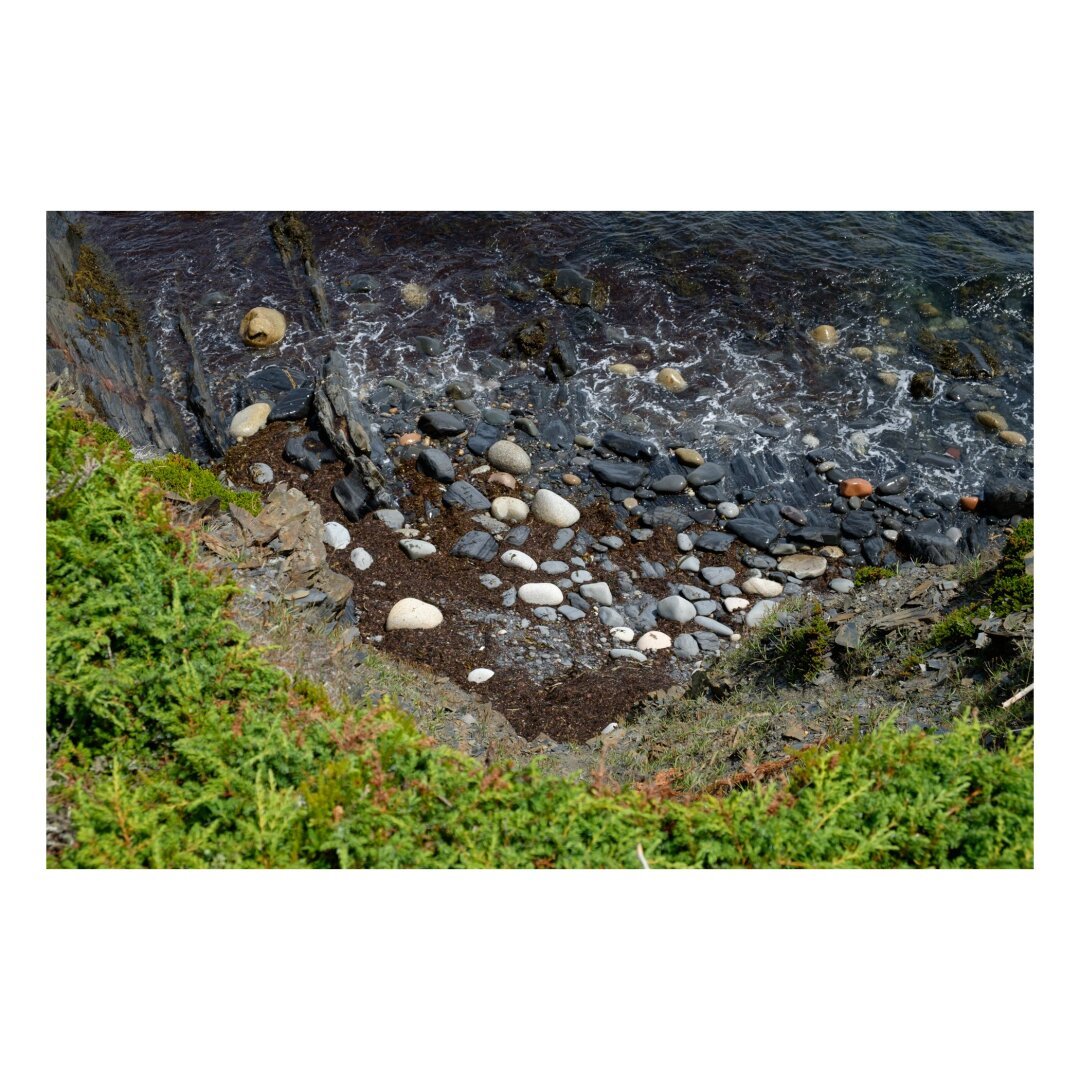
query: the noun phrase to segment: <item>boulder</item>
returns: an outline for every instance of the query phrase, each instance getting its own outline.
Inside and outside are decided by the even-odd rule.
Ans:
[[[254,307],[244,315],[240,325],[240,336],[245,344],[254,347],[268,347],[278,343],[283,339],[286,329],[286,320],[282,313],[274,309],[266,307]]]

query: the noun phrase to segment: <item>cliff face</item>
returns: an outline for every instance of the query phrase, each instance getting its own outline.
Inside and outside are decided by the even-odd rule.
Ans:
[[[164,387],[161,367],[134,301],[115,276],[103,255],[82,240],[78,227],[64,213],[47,213],[47,306],[48,386],[60,387],[99,414],[103,420],[137,446],[152,446],[163,451],[189,454],[191,449],[179,410]]]

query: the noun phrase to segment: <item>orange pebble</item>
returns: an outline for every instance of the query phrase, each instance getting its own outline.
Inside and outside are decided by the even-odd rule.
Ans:
[[[839,492],[842,497],[864,497],[870,495],[873,490],[871,483],[867,480],[860,478],[849,478],[842,481],[839,486]]]

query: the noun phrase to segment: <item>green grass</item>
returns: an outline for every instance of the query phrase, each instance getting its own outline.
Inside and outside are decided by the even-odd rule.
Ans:
[[[288,676],[251,647],[225,613],[233,587],[216,583],[196,567],[194,544],[170,527],[162,496],[117,448],[97,443],[83,423],[51,401],[48,407],[47,584],[47,719],[50,753],[49,809],[69,816],[76,840],[51,852],[49,866],[73,867],[636,867],[813,866],[1029,866],[1033,863],[1031,732],[1007,737],[1000,751],[983,747],[981,726],[963,718],[946,736],[900,731],[890,723],[853,742],[806,753],[786,782],[745,787],[722,798],[671,798],[663,782],[628,788],[544,776],[537,767],[484,766],[421,735],[408,716],[386,698],[368,710],[337,706],[322,687]]]
[[[864,566],[856,569],[854,577],[854,584],[858,587],[874,582],[897,576],[898,570],[895,566],[888,567]]]

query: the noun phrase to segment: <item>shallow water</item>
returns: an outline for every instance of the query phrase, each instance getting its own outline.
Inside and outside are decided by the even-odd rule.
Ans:
[[[427,391],[425,400],[435,405],[439,389],[454,378],[473,384],[479,405],[508,401],[521,407],[559,412],[586,434],[636,423],[658,441],[749,454],[769,450],[786,462],[802,456],[808,434],[865,462],[867,475],[881,476],[910,466],[917,454],[959,448],[963,462],[956,473],[921,467],[920,480],[933,490],[972,491],[987,473],[1030,469],[1031,451],[1010,449],[978,427],[967,407],[938,393],[930,402],[914,401],[906,389],[910,375],[927,364],[917,337],[922,330],[994,350],[1004,374],[975,386],[988,403],[1033,444],[1033,216],[1028,213],[315,213],[301,215],[311,231],[331,310],[330,328],[317,327],[310,299],[294,286],[270,238],[270,213],[83,215],[88,237],[106,249],[120,273],[153,310],[151,330],[175,393],[182,399],[186,350],[174,326],[180,308],[188,310],[220,404],[229,410],[235,383],[265,363],[289,362],[315,372],[330,346],[346,353],[361,389],[370,392],[388,375]],[[485,373],[484,356],[498,355],[516,327],[541,316],[574,340],[582,369],[563,386],[544,378],[542,359],[524,367],[539,379],[503,387]],[[538,287],[543,271],[567,265],[610,286],[610,301],[599,315],[560,302]],[[285,342],[260,353],[242,346],[236,329],[244,312],[259,303],[282,309],[290,321]],[[811,343],[807,332],[823,321],[837,326],[841,344],[825,351]],[[675,396],[654,381],[665,364],[680,369],[691,388]],[[399,289],[409,281],[429,290],[429,303],[417,312],[403,302]],[[379,286],[370,296],[345,290],[344,280],[357,272],[373,275]],[[429,358],[415,344],[421,334],[441,340],[443,353]],[[847,352],[856,345],[895,351],[861,362]],[[634,362],[642,373],[630,379],[608,371],[611,362]],[[881,367],[897,372],[900,381],[890,390],[875,374]],[[514,299],[516,284],[534,292],[532,299]],[[929,319],[916,305],[928,303],[941,313]]]

